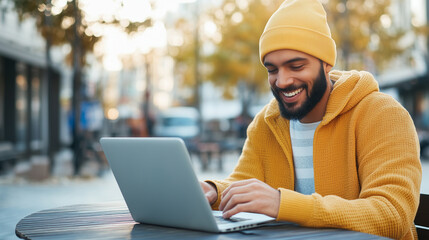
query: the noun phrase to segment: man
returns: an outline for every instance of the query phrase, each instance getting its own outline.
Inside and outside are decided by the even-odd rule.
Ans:
[[[223,211],[225,219],[241,211],[262,213],[274,217],[280,221],[288,221],[311,227],[329,227],[349,229],[399,239],[412,239],[417,237],[413,222],[418,205],[421,177],[418,142],[415,127],[407,111],[391,97],[379,92],[378,85],[370,73],[356,71],[340,72],[331,70],[335,63],[336,49],[326,18],[326,13],[318,0],[286,0],[269,20],[260,39],[260,58],[268,73],[268,80],[275,98],[255,118],[248,128],[248,136],[238,163],[232,174],[227,179],[220,181],[206,181],[201,184],[212,207]]]

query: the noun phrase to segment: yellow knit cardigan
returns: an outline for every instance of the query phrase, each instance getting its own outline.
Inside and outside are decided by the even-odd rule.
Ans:
[[[304,195],[294,191],[294,169],[289,128],[289,121],[280,116],[278,105],[274,99],[256,117],[248,129],[248,136],[238,163],[232,174],[226,179],[221,181],[213,180],[218,190],[218,200],[212,207],[217,210],[220,201],[220,194],[232,182],[245,179],[256,178],[281,191],[280,209],[276,220],[294,222],[307,227],[327,227],[348,229],[398,239],[417,239],[413,222],[418,205],[421,179],[421,166],[419,158],[419,143],[413,122],[407,111],[396,101],[388,95],[379,92],[377,83],[370,73],[353,71],[348,72],[332,71],[329,76],[335,83],[328,102],[326,112],[314,135],[313,158],[315,189],[316,194]]]

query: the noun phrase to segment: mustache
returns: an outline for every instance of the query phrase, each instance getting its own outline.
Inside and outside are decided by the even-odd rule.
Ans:
[[[301,84],[303,85],[295,85],[289,86],[285,88],[279,88],[276,86],[271,86],[272,91],[279,92],[289,92],[294,91],[301,88],[307,89],[307,85],[305,84]]]

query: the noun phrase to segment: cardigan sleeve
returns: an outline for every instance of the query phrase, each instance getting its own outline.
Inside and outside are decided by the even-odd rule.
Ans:
[[[340,228],[364,232],[397,239],[411,239],[416,237],[413,222],[418,206],[422,169],[419,158],[419,144],[414,125],[407,111],[398,104],[387,98],[382,98],[375,102],[371,101],[372,105],[366,105],[367,109],[360,112],[356,122],[356,161],[360,186],[360,192],[357,199],[347,199],[332,195],[324,195],[318,194],[304,195],[285,189],[281,189],[281,203],[278,220],[292,221],[308,227],[327,227]]]

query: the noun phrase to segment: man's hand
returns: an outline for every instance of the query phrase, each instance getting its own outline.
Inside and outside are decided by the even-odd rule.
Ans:
[[[256,179],[250,179],[233,183],[228,188],[224,190],[221,196],[221,201],[219,208],[223,213],[223,218],[228,218],[240,212],[247,212],[260,213],[276,218],[278,214],[280,201],[280,192],[261,181]]]
[[[200,184],[210,205],[212,205],[216,202],[218,194],[216,188],[210,184],[206,182],[201,182],[200,180]]]

